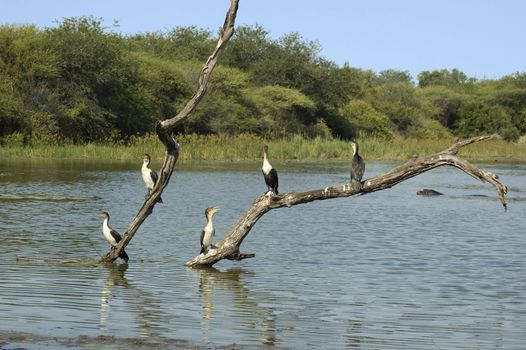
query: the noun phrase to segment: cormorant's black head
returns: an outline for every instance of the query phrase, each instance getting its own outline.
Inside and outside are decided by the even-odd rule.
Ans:
[[[151,158],[149,154],[144,154],[143,157],[143,161],[149,163],[150,163]]]
[[[264,145],[264,153],[268,153],[268,145]]]
[[[109,216],[108,212],[103,211],[102,210],[99,214],[100,217],[104,219],[108,218],[109,220]]]

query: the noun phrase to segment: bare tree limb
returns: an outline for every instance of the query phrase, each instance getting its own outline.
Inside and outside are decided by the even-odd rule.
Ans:
[[[219,56],[226,44],[232,36],[234,32],[234,26],[238,8],[238,0],[231,0],[230,8],[227,12],[223,26],[220,30],[220,36],[214,50],[207,60],[202,69],[199,78],[197,90],[177,116],[159,122],[156,127],[156,132],[160,140],[166,146],[166,152],[164,161],[156,185],[144,202],[136,215],[125,232],[117,247],[109,252],[101,259],[101,263],[107,263],[115,261],[119,256],[120,252],[124,250],[144,221],[152,212],[155,205],[169,182],[179,155],[179,145],[172,136],[173,129],[189,117],[204,96],[212,72],[216,65]]]
[[[201,254],[189,261],[184,265],[193,267],[204,266],[211,266],[223,259],[238,260],[255,256],[251,254],[239,253],[240,245],[256,223],[264,214],[273,209],[282,208],[315,201],[366,194],[390,188],[401,182],[435,168],[447,165],[456,167],[478,180],[491,183],[495,187],[505,211],[507,207],[506,199],[507,187],[499,181],[497,175],[478,169],[465,160],[456,156],[461,147],[491,138],[489,135],[456,142],[446,150],[424,158],[414,158],[384,174],[365,180],[362,188],[357,184],[348,183],[330,186],[320,189],[316,189],[303,192],[290,191],[280,195],[262,195],[256,199],[248,210],[240,216],[238,220],[224,238],[216,244],[216,249],[211,249],[206,255]]]

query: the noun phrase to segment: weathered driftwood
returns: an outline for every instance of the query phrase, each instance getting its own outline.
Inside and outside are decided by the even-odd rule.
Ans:
[[[214,50],[207,60],[202,69],[199,77],[198,86],[195,93],[180,112],[176,116],[159,122],[156,127],[156,132],[160,140],[166,146],[166,152],[164,161],[160,172],[158,181],[155,187],[151,192],[150,196],[146,198],[138,212],[123,235],[122,239],[117,247],[106,254],[101,260],[102,263],[107,263],[115,261],[118,257],[120,253],[129,243],[146,218],[151,214],[155,205],[169,182],[179,155],[179,146],[172,135],[172,131],[185,120],[189,117],[203,97],[204,97],[211,74],[217,62],[219,55],[234,32],[234,27],[238,6],[238,0],[231,0],[230,8],[227,12],[223,26],[220,30],[220,36]]]
[[[321,200],[362,195],[390,188],[401,182],[430,170],[445,165],[453,166],[481,181],[490,183],[495,187],[505,211],[507,207],[506,200],[507,187],[499,181],[497,175],[477,169],[467,161],[457,156],[459,149],[464,146],[491,138],[489,135],[456,142],[446,150],[424,158],[414,158],[384,174],[365,180],[362,188],[357,184],[346,183],[302,192],[289,191],[280,195],[262,195],[256,199],[248,210],[240,216],[238,220],[224,238],[216,244],[216,249],[212,249],[205,255],[201,254],[186,263],[187,266],[195,267],[202,266],[211,266],[223,259],[238,260],[254,256],[254,254],[239,253],[239,247],[252,228],[261,217],[270,210]]]

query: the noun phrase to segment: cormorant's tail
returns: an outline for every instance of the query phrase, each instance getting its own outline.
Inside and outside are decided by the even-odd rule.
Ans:
[[[207,247],[205,246],[201,246],[201,249],[200,254],[206,254],[207,250]]]
[[[126,252],[125,251],[124,249],[120,254],[119,257],[125,261],[127,263],[129,260],[129,258]]]

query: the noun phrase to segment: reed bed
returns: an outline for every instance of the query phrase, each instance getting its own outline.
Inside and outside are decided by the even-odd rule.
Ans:
[[[254,135],[223,136],[217,135],[178,135],[176,139],[180,145],[179,162],[219,161],[255,161],[261,158],[263,145],[268,144],[271,158],[279,161],[302,160],[342,160],[351,158],[352,150],[349,142],[332,138],[319,138],[311,139],[300,136],[273,140],[266,140]],[[73,144],[24,146],[20,145],[4,145],[0,147],[0,157],[4,159],[15,158],[45,158],[134,161],[146,152],[158,159],[164,156],[164,147],[153,134],[142,137],[132,138],[127,144],[95,143],[80,145]],[[372,138],[359,140],[360,152],[364,158],[372,160],[401,160],[416,156],[430,155],[446,148],[453,143],[453,139],[429,140],[396,138],[390,141]],[[483,161],[526,161],[526,144],[512,143],[499,140],[492,140],[471,145],[462,149],[460,154],[470,160]]]

